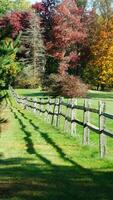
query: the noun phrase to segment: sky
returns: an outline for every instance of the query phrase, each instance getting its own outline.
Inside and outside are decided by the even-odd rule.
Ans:
[[[40,0],[29,0],[31,3],[40,2],[42,1]]]

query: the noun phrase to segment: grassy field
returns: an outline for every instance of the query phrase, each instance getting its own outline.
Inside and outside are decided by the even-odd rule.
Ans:
[[[113,99],[113,90],[112,92],[108,92],[104,91],[106,92],[101,91],[89,90],[89,93],[88,91],[87,97],[91,98],[95,98],[100,99],[98,98],[103,99]],[[15,90],[19,93],[18,94],[26,96],[33,96],[31,97],[36,96],[42,96],[46,95],[46,91],[45,93],[41,91],[43,90],[40,89],[17,89]]]
[[[103,160],[99,158],[98,152],[94,145],[90,146],[82,146],[76,138],[72,138],[47,124],[36,116],[31,112],[25,110],[14,102],[11,98],[7,98],[7,101],[4,106],[4,116],[8,118],[9,123],[2,127],[2,131],[0,137],[0,200],[74,200],[113,200],[113,154]],[[27,92],[22,90],[21,94],[31,95],[30,91],[27,90]],[[33,96],[38,93],[36,90],[32,90]]]
[[[100,100],[105,101],[106,105],[106,112],[112,114],[113,116],[113,92],[104,92],[92,91],[90,90],[87,95],[88,96],[86,97],[90,99],[90,107],[98,109],[98,105]],[[35,97],[39,98],[40,97],[45,95],[46,97],[46,93],[36,90],[38,89],[33,89],[23,90],[19,89],[21,90],[16,90],[17,93],[21,95]],[[91,146],[95,147],[95,151],[97,152],[98,155],[99,143],[99,135],[92,131],[90,131],[90,146]],[[112,157],[113,153],[113,139],[109,137],[107,137],[107,151],[109,159]],[[83,141],[83,129],[81,126],[77,125],[77,133],[76,138],[81,145]],[[99,118],[97,114],[91,113],[90,116],[90,123],[98,127],[99,125]],[[107,119],[106,117],[106,129],[107,129],[112,132],[113,132],[113,120]],[[83,111],[78,110],[77,113],[77,118],[79,121],[83,121]],[[62,116],[60,119],[61,123],[60,124],[60,130],[62,130],[63,132],[65,120]],[[84,98],[78,98],[78,105],[84,105]],[[64,106],[62,109],[63,113],[66,113],[66,110]],[[53,112],[53,108],[51,105],[51,112]],[[65,101],[67,101],[66,98]],[[96,156],[96,153],[95,154]]]

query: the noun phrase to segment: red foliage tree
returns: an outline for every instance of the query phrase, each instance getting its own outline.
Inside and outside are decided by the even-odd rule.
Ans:
[[[87,36],[86,30],[83,21],[83,10],[77,7],[76,1],[72,0],[64,0],[63,3],[58,6],[54,12],[52,16],[52,27],[50,35],[52,35],[49,42],[48,40],[46,44],[48,54],[52,56],[59,61],[59,71],[62,75],[66,73],[67,72],[69,68],[76,67],[79,61],[80,55],[80,50],[82,45],[83,47],[83,43],[85,43]]]
[[[29,22],[30,14],[27,12],[19,12],[15,11],[11,13],[4,16],[0,19],[0,37],[10,37],[15,38],[19,33],[19,32],[23,30],[29,26]]]

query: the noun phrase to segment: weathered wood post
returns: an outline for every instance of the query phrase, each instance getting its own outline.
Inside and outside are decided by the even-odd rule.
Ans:
[[[75,114],[76,116],[76,110],[74,106],[77,105],[77,99],[74,99],[74,97],[71,101],[71,136],[75,136],[76,134],[76,123],[74,121],[76,117]]]
[[[33,110],[35,114],[36,112],[37,108],[36,110],[37,106],[37,98],[35,96],[34,100],[34,104],[33,105],[34,109]]]
[[[70,99],[67,100],[66,113],[65,117],[64,130],[66,132],[68,132],[69,119],[70,113],[70,106],[69,108],[70,103]]]
[[[60,106],[60,98],[57,98],[56,101],[55,114],[55,126],[58,127],[59,125],[59,120]]]
[[[43,98],[41,98],[41,106],[40,104],[41,111],[41,115],[39,116],[43,116]]]
[[[41,108],[42,98],[39,98],[39,116],[41,116]]]
[[[84,145],[88,145],[89,143],[89,141],[90,131],[88,127],[89,117],[89,110],[88,112],[89,105],[89,101],[90,100],[86,99],[84,101],[84,129],[83,142]]]
[[[50,113],[51,109],[51,98],[49,98],[47,111],[47,122],[50,123],[51,123]]]
[[[27,107],[29,111],[30,109],[30,97],[27,97]]]
[[[28,110],[28,97],[26,97],[25,104],[25,109]]]
[[[106,154],[106,136],[103,132],[105,128],[105,116],[104,118],[103,113],[105,113],[105,102],[100,101],[99,104],[99,127],[100,133],[99,142],[100,156],[102,158],[104,158]]]
[[[48,97],[47,100],[45,110],[46,110],[45,113],[45,118],[44,116],[45,120],[46,121],[47,121],[48,111],[49,99]]]
[[[60,127],[61,119],[61,114],[60,116],[62,108],[63,97],[60,97],[58,100],[58,109],[57,122],[57,127]]]
[[[24,97],[24,109],[28,108],[27,107],[27,99],[28,98]]]
[[[57,120],[58,106],[58,99],[56,97],[54,100],[53,113],[52,119],[52,123],[55,127],[57,124]]]

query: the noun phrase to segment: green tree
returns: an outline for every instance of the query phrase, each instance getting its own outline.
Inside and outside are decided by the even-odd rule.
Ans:
[[[17,10],[19,11],[28,10],[30,7],[31,6],[28,0],[13,0],[15,1],[11,0],[0,0],[0,16],[4,15],[5,13],[10,11]]]
[[[0,16],[4,15],[7,11],[11,10],[12,6],[13,6],[13,2],[9,0],[0,0]]]
[[[18,62],[16,60],[16,55],[18,50],[19,44],[19,42],[20,34],[14,42],[11,38],[5,38],[5,39],[0,41],[0,66],[1,64],[0,73],[0,87],[8,87],[8,85],[12,83],[14,80],[20,68],[20,66]]]

